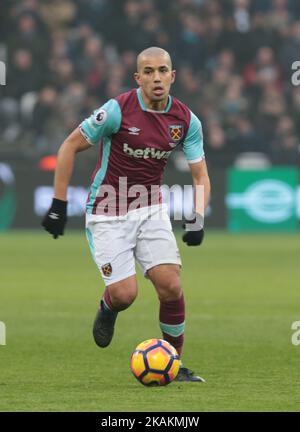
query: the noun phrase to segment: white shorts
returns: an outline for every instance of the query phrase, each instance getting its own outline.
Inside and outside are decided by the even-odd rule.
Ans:
[[[102,275],[106,286],[124,279],[135,274],[135,262],[136,260],[145,276],[149,269],[159,264],[176,264],[181,266],[181,261],[179,252],[167,210],[166,205],[156,205],[131,211],[124,216],[114,217],[86,214],[86,234],[92,255]]]

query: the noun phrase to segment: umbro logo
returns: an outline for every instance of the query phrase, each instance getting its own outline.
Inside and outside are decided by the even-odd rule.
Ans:
[[[128,127],[129,134],[134,135],[139,135],[140,129],[135,127],[130,127],[129,129]]]
[[[55,220],[59,219],[59,215],[57,213],[51,212],[49,215],[50,218]]]

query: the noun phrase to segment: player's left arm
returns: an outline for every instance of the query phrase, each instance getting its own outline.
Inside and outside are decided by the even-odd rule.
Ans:
[[[194,163],[189,164],[193,181],[194,193],[194,209],[196,213],[201,215],[204,220],[204,213],[209,201],[211,188],[207,167],[205,159],[202,159],[201,161]]]
[[[205,159],[202,126],[200,121],[191,111],[191,116],[189,128],[183,145],[183,150],[189,165],[193,181],[194,193],[194,208],[195,218],[194,223],[186,224],[185,227],[187,231],[183,237],[183,241],[187,243],[187,245],[199,245],[202,243],[204,236],[204,213],[209,201],[210,193],[211,189],[209,176]]]

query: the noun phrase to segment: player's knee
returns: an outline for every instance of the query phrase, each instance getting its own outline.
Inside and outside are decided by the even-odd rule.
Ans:
[[[137,295],[137,291],[133,290],[130,291],[122,292],[117,293],[119,294],[118,295],[113,297],[113,303],[115,308],[120,311],[127,309],[134,301]]]
[[[181,281],[178,275],[175,275],[169,278],[161,284],[160,285],[157,290],[159,298],[162,301],[173,301],[177,300],[181,297],[182,293]]]
[[[126,280],[119,281],[109,286],[109,290],[110,296],[113,306],[116,310],[121,311],[127,309],[133,302],[137,296],[138,290],[137,284],[135,278],[131,277]]]

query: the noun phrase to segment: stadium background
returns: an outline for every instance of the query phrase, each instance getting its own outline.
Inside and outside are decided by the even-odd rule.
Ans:
[[[300,138],[300,85],[292,85],[292,63],[300,60],[300,2],[296,0],[187,0],[168,1],[148,0],[51,0],[1,1],[0,28],[0,60],[6,64],[6,85],[0,85],[0,212],[1,284],[0,319],[7,324],[7,347],[1,347],[0,410],[191,410],[299,410],[300,395],[294,384],[298,381],[299,349],[290,343],[292,322],[299,320],[299,236],[300,200],[299,186]],[[183,278],[189,308],[186,355],[191,367],[204,374],[210,384],[203,389],[171,387],[168,394],[143,392],[127,373],[130,351],[143,339],[159,335],[152,314],[143,311],[156,308],[155,297],[139,274],[139,283],[143,293],[131,309],[119,318],[122,331],[116,334],[112,350],[101,355],[90,339],[90,327],[99,293],[99,279],[84,239],[84,203],[90,175],[97,159],[97,148],[79,154],[72,180],[67,235],[55,243],[40,229],[40,221],[51,199],[55,154],[64,138],[88,115],[108,99],[136,85],[132,78],[137,52],[154,45],[161,46],[170,52],[178,76],[171,92],[188,105],[202,120],[207,161],[212,183],[212,199],[206,220],[207,231],[205,244],[196,251],[179,244],[184,261]],[[190,175],[182,153],[179,149],[170,157],[165,184],[190,184]],[[133,329],[132,322],[137,315],[140,321]],[[200,289],[194,285],[199,278]]]
[[[108,99],[135,86],[132,75],[135,70],[136,54],[147,46],[160,45],[171,53],[178,76],[171,92],[189,105],[203,122],[206,156],[213,183],[212,203],[207,216],[207,225],[215,227],[227,227],[232,230],[255,229],[296,229],[300,215],[300,195],[294,181],[288,179],[299,175],[284,172],[280,179],[284,184],[286,175],[289,188],[268,187],[254,194],[251,207],[266,206],[263,221],[245,205],[230,206],[230,194],[246,192],[253,182],[251,178],[243,191],[234,189],[240,182],[237,174],[232,186],[228,172],[231,167],[244,170],[264,170],[268,179],[278,175],[266,171],[273,166],[300,167],[300,86],[292,85],[292,63],[299,60],[300,44],[300,8],[298,0],[226,1],[187,0],[160,2],[152,0],[136,1],[75,0],[51,1],[6,1],[1,7],[0,43],[0,59],[6,64],[7,84],[0,87],[0,128],[1,228],[16,227],[35,227],[48,206],[52,192],[38,187],[51,185],[53,160],[45,157],[54,155],[64,138],[89,114]],[[72,185],[80,187],[73,189],[70,198],[72,205],[70,227],[82,227],[85,192],[97,155],[96,150],[82,154],[78,159]],[[188,169],[180,150],[171,156],[165,179],[166,184],[190,184]],[[273,220],[272,213],[280,201],[287,211]]]

